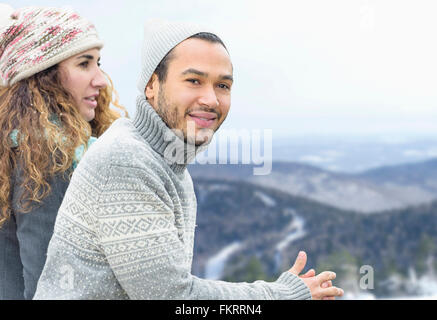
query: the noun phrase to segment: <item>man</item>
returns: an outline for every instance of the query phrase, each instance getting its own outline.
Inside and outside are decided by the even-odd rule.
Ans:
[[[229,111],[233,73],[230,57],[224,45],[217,36],[205,29],[188,23],[170,23],[162,21],[154,21],[146,25],[142,61],[143,65],[138,86],[141,93],[137,101],[137,111],[134,120],[123,119],[116,121],[85,155],[74,174],[59,212],[53,237],[49,246],[46,264],[34,299],[289,299],[332,298],[342,294],[341,289],[333,287],[331,281],[335,276],[331,271],[316,276],[313,269],[299,277],[307,259],[304,252],[297,260],[293,268],[282,274],[276,282],[232,283],[201,279],[191,274],[196,213],[196,200],[191,178],[185,167],[211,139],[212,133],[220,127]]]

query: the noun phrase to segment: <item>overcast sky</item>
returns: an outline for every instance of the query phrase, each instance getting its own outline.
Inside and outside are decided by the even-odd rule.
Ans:
[[[77,1],[14,0],[5,2],[16,8],[29,5],[70,6],[95,24],[105,44],[102,54],[102,66],[111,76],[119,92],[121,101],[133,115],[135,111],[136,85],[140,64],[140,52],[144,21],[150,18],[161,18],[192,21],[210,25],[218,31],[229,49],[234,66],[234,83],[231,110],[223,128],[273,129],[274,136],[309,134],[375,134],[392,136],[424,134],[437,136],[437,0],[302,0],[298,1],[254,0],[187,0],[131,1],[127,0]]]

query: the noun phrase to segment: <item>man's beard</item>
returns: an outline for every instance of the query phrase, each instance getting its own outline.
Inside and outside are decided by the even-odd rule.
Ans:
[[[202,138],[201,142],[196,140],[195,127],[194,120],[191,126],[190,126],[185,123],[182,126],[186,125],[186,127],[179,129],[177,127],[179,118],[178,113],[178,109],[176,106],[168,104],[164,91],[164,87],[162,84],[158,91],[158,95],[156,112],[167,126],[169,129],[176,130],[175,134],[177,135],[187,143],[198,146],[211,142],[212,137],[215,132],[219,128],[221,124],[215,130],[209,129],[204,129],[198,131],[197,138]],[[221,119],[221,114],[215,110],[210,108],[201,108],[195,110],[202,111],[213,112],[217,114],[217,120]],[[183,121],[185,118],[192,110],[187,110],[184,114]]]

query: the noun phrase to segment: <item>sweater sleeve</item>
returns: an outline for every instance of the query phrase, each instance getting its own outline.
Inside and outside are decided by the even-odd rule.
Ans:
[[[118,167],[112,167],[116,172],[111,173],[97,206],[101,211],[97,214],[100,245],[112,270],[120,285],[131,299],[185,299],[244,300],[254,299],[258,300],[283,299],[311,299],[310,291],[300,278],[288,272],[284,272],[275,282],[257,281],[250,283],[231,283],[222,281],[201,279],[191,274],[191,254],[185,244],[186,239],[178,226],[184,225],[184,220],[175,216],[172,200],[158,176],[144,169],[129,169]],[[111,182],[111,175],[124,177],[123,182],[118,179],[113,179],[116,185]],[[116,187],[125,193],[115,192]]]

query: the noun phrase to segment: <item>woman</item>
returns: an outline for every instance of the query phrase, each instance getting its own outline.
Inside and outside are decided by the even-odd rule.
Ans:
[[[113,92],[111,80],[100,69],[100,50],[103,45],[93,25],[77,14],[67,9],[30,7],[14,10],[6,5],[0,5],[0,137],[1,141],[0,152],[0,299],[32,299],[45,262],[47,247],[52,234],[56,215],[72,173],[83,153],[95,138],[100,136],[120,115],[109,107],[111,102],[125,112],[124,108],[112,101]]]

